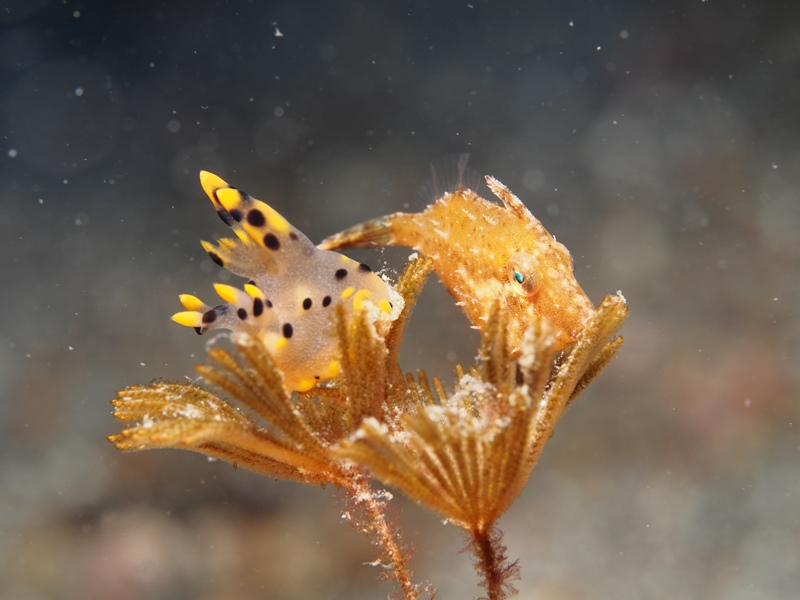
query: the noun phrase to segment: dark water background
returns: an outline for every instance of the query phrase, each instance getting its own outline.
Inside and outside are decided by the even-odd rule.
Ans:
[[[199,188],[197,173],[203,167],[264,199],[315,240],[361,220],[423,203],[415,198],[432,159],[468,150],[474,170],[494,175],[513,189],[574,254],[577,276],[594,301],[621,288],[632,306],[623,353],[566,417],[522,496],[501,522],[511,557],[521,557],[520,597],[565,599],[720,598],[735,600],[794,597],[800,589],[800,119],[800,4],[761,1],[572,2],[94,2],[6,0],[0,4],[0,489],[0,597],[11,599],[366,599],[387,597],[394,586],[378,581],[368,540],[342,523],[334,491],[276,482],[175,450],[120,455],[103,438],[116,430],[107,401],[121,387],[158,378],[181,379],[203,355],[203,339],[169,321],[182,291],[212,297],[211,282],[226,279],[198,245],[226,232]],[[455,361],[471,362],[477,340],[445,291],[431,281],[407,339],[404,365],[448,378]],[[415,571],[440,588],[442,599],[479,596],[461,532],[402,500],[397,516],[416,546]],[[362,254],[375,267],[399,268],[406,251]]]

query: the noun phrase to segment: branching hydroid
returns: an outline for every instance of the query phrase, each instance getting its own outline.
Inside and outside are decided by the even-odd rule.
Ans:
[[[412,374],[403,373],[398,361],[403,334],[417,296],[435,262],[425,258],[412,260],[394,287],[375,291],[384,313],[394,307],[393,320],[378,317],[372,291],[345,286],[337,304],[327,295],[321,304],[334,317],[328,334],[336,340],[315,362],[299,362],[306,371],[293,375],[291,386],[280,364],[291,365],[294,358],[287,349],[295,329],[287,321],[280,329],[282,336],[247,324],[271,305],[260,289],[248,283],[243,293],[229,286],[217,286],[235,304],[210,309],[190,295],[181,298],[187,311],[176,316],[182,324],[217,322],[218,318],[237,323],[228,348],[219,346],[208,350],[208,363],[196,368],[204,383],[159,383],[120,391],[114,401],[115,418],[132,426],[108,438],[121,450],[175,447],[196,451],[269,476],[316,485],[336,485],[346,498],[345,516],[356,528],[367,533],[380,551],[376,564],[382,564],[399,585],[404,598],[436,597],[430,585],[412,583],[411,550],[402,540],[394,521],[386,517],[391,496],[385,489],[375,489],[373,481],[400,491],[468,532],[471,552],[489,600],[499,600],[515,593],[511,582],[520,575],[516,561],[508,561],[497,521],[520,494],[564,411],[613,358],[623,339],[615,336],[628,312],[621,293],[606,298],[597,309],[592,307],[563,264],[565,249],[553,240],[544,254],[554,272],[518,271],[519,253],[513,254],[510,275],[518,286],[545,272],[551,278],[543,288],[527,287],[527,304],[508,294],[486,291],[506,290],[499,275],[483,290],[492,303],[484,307],[471,305],[481,335],[480,359],[470,368],[457,367],[452,390],[422,371]],[[217,248],[221,261],[252,267],[248,253],[272,260],[271,254],[301,238],[275,211],[229,186],[206,189],[224,219],[240,236]],[[532,218],[520,201],[495,179],[490,182],[521,231]],[[479,261],[475,271],[461,275],[461,284],[476,287],[483,270],[493,268]],[[358,235],[376,231],[388,235],[390,221],[376,221]],[[536,294],[548,293],[553,306],[537,311]],[[373,275],[365,264],[357,270],[371,285]],[[346,282],[349,271],[341,266],[334,277]],[[331,366],[323,375],[313,376],[318,364]],[[333,266],[358,264],[342,256]],[[544,240],[550,235],[540,226],[534,231]],[[310,311],[314,301],[307,296],[302,309]],[[569,314],[556,319],[559,305]],[[380,294],[396,297],[394,306]],[[269,227],[286,236],[278,240]]]

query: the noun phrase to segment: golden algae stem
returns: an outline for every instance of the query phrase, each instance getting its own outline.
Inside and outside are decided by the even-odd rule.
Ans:
[[[413,550],[404,546],[395,523],[388,519],[386,514],[387,500],[387,492],[377,493],[371,488],[369,477],[357,471],[352,471],[343,486],[348,502],[355,510],[348,510],[345,517],[353,527],[372,535],[374,545],[381,549],[383,555],[381,559],[399,585],[405,600],[416,600],[426,591],[432,600],[436,598],[435,590],[429,585],[420,586],[412,582],[413,574],[409,564]]]
[[[519,570],[518,561],[508,562],[506,555],[506,547],[502,545],[502,532],[498,529],[480,529],[471,530],[471,551],[476,560],[475,566],[478,573],[484,577],[479,584],[486,590],[488,600],[501,600],[516,595],[517,591],[510,582],[519,578]]]

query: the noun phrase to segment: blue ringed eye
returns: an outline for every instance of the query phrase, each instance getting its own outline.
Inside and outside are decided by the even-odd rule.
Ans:
[[[521,273],[518,271],[513,271],[513,276],[515,280],[519,285],[523,284],[525,280],[525,276]]]

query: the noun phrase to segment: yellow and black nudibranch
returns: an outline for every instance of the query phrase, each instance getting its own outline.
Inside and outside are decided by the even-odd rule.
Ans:
[[[179,299],[186,310],[171,317],[179,324],[195,328],[198,333],[219,329],[245,332],[260,338],[270,352],[277,367],[284,373],[284,384],[288,391],[307,391],[317,383],[336,377],[339,371],[338,344],[335,332],[335,306],[340,302],[352,310],[371,310],[375,319],[391,319],[396,294],[370,267],[338,253],[317,248],[307,237],[267,204],[231,186],[214,174],[201,170],[200,183],[223,221],[233,229],[237,239],[223,238],[216,245],[203,241],[202,245],[214,262],[235,274],[249,279],[243,290],[224,284],[215,284],[214,288],[226,304],[210,307],[193,295],[183,294]]]

